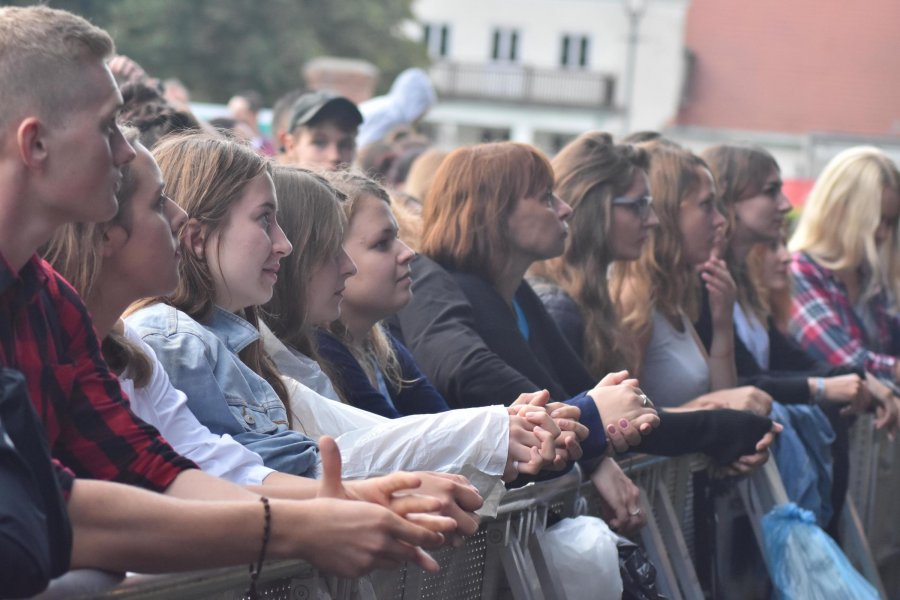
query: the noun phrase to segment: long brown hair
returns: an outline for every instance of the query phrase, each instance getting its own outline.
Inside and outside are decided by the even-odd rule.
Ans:
[[[641,257],[636,261],[618,261],[613,264],[610,274],[611,294],[622,311],[623,325],[636,335],[643,335],[650,326],[650,317],[654,308],[672,322],[679,322],[683,314],[693,322],[699,317],[700,288],[698,279],[684,257],[684,244],[679,225],[682,201],[697,189],[700,184],[698,169],[709,169],[704,161],[689,151],[667,142],[654,141],[638,146],[645,148],[650,156],[649,180],[654,199],[654,209],[659,220],[659,225],[644,247]],[[638,300],[633,306],[626,306],[623,302],[626,289]]]
[[[201,133],[168,136],[156,145],[153,152],[166,182],[166,192],[187,214],[190,219],[196,219],[207,227],[207,236],[220,231],[227,225],[232,207],[240,201],[247,185],[257,177],[271,173],[271,164],[246,144]],[[147,303],[164,302],[184,312],[197,321],[203,322],[209,317],[215,307],[215,285],[208,263],[182,242],[183,254],[179,269],[179,284],[171,296],[153,299]],[[288,405],[288,393],[273,362],[258,339],[242,350],[238,355],[245,364],[268,382],[285,405]],[[258,307],[252,306],[242,310],[241,315],[256,328],[259,324]]]
[[[264,307],[267,324],[281,341],[314,359],[318,358],[312,334],[313,324],[308,321],[308,293],[311,277],[318,267],[335,256],[341,249],[346,218],[340,206],[347,196],[334,188],[320,175],[301,168],[277,165],[273,169],[272,175],[278,199],[278,220],[287,237],[296,250],[284,258],[272,299]]]
[[[605,274],[613,259],[608,242],[612,209],[612,199],[627,192],[637,174],[646,171],[649,163],[647,152],[630,145],[616,145],[608,133],[596,131],[583,134],[562,149],[551,163],[556,177],[555,192],[573,208],[569,222],[569,233],[563,255],[533,265],[530,273],[553,281],[569,294],[578,305],[584,322],[584,347],[576,349],[594,376],[630,366],[632,352],[624,345],[626,340],[619,330],[618,314],[605,281]]]
[[[719,200],[724,208],[727,223],[726,238],[730,238],[736,226],[735,204],[740,201],[760,194],[770,173],[774,170],[780,170],[776,161],[770,153],[760,146],[735,144],[725,144],[712,147],[704,151],[701,155],[708,165],[716,181]],[[737,300],[744,309],[750,311],[765,324],[769,314],[767,298],[768,292],[764,281],[759,280],[758,270],[750,268],[746,260],[738,262],[730,248],[725,253],[725,260],[737,286]]]
[[[120,225],[130,236],[131,230],[132,206],[131,202],[138,185],[134,172],[132,161],[121,167],[122,180],[116,195],[118,206],[117,213],[111,220],[104,223],[68,223],[58,228],[43,250],[44,257],[78,292],[86,302],[103,293],[97,286],[103,263],[102,246],[105,232],[113,225]],[[101,342],[102,352],[111,369],[119,375],[132,379],[136,388],[140,388],[148,384],[152,371],[152,362],[139,347],[123,335],[111,329]],[[124,138],[133,146],[139,146],[137,129],[126,127],[122,131]]]
[[[491,282],[503,270],[509,251],[507,219],[520,199],[544,194],[553,185],[553,171],[547,159],[534,147],[521,143],[501,142],[460,148],[449,154],[440,165],[424,202],[421,251],[446,268],[476,274]]]

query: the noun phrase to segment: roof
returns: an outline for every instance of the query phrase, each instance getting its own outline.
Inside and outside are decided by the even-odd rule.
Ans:
[[[685,43],[695,57],[683,107],[677,116],[677,124],[703,127],[802,133],[817,131],[900,136],[900,56],[897,33],[900,22],[900,3],[896,0],[868,0],[862,3],[833,0],[693,0],[688,12]]]

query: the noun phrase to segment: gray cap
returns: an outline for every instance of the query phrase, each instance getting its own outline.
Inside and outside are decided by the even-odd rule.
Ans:
[[[363,122],[363,117],[355,104],[345,97],[326,91],[318,91],[305,94],[296,100],[292,108],[292,115],[289,123],[288,132],[293,132],[297,127],[308,123],[324,113],[335,116],[339,120],[346,122],[353,127],[357,127]]]

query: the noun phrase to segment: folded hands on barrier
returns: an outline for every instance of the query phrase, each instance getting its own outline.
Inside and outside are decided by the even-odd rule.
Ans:
[[[579,407],[558,402],[549,402],[550,397],[547,389],[531,393],[522,393],[507,409],[511,416],[510,427],[510,458],[514,472],[534,475],[543,470],[559,471],[568,467],[570,463],[581,458],[583,454],[580,444],[589,434],[589,429],[579,422],[581,412]],[[517,449],[520,453],[527,449],[528,455],[525,460],[517,457],[513,459],[514,449],[513,445],[514,431],[520,428],[531,431],[537,439],[532,439],[529,448]],[[504,480],[509,481],[509,471],[504,476]],[[521,435],[516,431],[515,436]],[[534,441],[540,442],[535,446]]]

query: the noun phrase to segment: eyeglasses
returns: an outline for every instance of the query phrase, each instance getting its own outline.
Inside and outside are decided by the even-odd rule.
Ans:
[[[652,209],[652,197],[647,195],[636,198],[624,196],[615,198],[611,201],[613,206],[624,206],[633,212],[642,222],[648,219]]]

